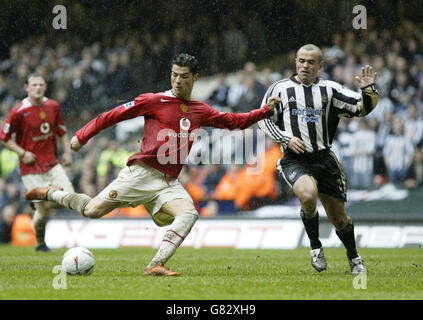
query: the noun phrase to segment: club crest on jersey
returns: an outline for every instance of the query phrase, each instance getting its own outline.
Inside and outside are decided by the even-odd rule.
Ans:
[[[181,104],[180,107],[183,112],[187,112],[188,110],[188,106],[185,104]]]
[[[109,197],[113,199],[117,197],[118,196],[118,192],[115,190],[111,190],[109,193]]]
[[[181,118],[180,121],[180,128],[183,130],[188,131],[191,125],[191,123],[189,119],[185,118]]]
[[[49,133],[50,129],[50,124],[47,122],[45,122],[41,124],[40,129],[41,133],[45,134]]]
[[[44,120],[46,119],[46,113],[43,111],[41,111],[39,116],[40,116],[41,119]]]

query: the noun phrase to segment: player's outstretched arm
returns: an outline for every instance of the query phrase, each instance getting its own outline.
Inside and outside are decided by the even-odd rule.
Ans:
[[[77,152],[82,148],[82,146],[79,141],[77,137],[75,136],[74,135],[71,139],[70,143],[70,147],[72,151]]]
[[[269,98],[267,102],[267,106],[270,110],[274,110],[277,105],[281,103],[281,99],[277,96]]]
[[[260,109],[255,109],[247,113],[227,113],[219,112],[208,105],[206,109],[201,124],[203,126],[209,126],[219,128],[223,128],[232,130],[237,129],[244,129],[249,127],[255,123],[261,120],[272,116],[274,112],[275,108],[281,101],[279,97],[271,97],[266,104],[266,106]]]
[[[377,74],[371,66],[367,65],[361,68],[360,75],[356,76],[355,78],[360,87],[362,91],[362,95],[363,99],[361,110],[359,116],[363,117],[370,113],[376,106],[378,102],[379,95],[375,87],[375,85]]]

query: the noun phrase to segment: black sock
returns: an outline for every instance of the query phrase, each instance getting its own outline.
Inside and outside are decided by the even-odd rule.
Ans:
[[[305,229],[310,241],[310,245],[312,249],[317,249],[322,247],[322,245],[319,239],[319,215],[317,211],[316,214],[313,218],[310,219],[306,218],[305,214],[303,210],[302,209],[300,214],[305,228]]]
[[[358,257],[358,253],[357,253],[355,240],[354,227],[353,223],[352,222],[347,225],[347,227],[341,232],[337,231],[336,229],[336,233],[341,241],[344,245],[347,250],[347,255],[349,259],[352,259]]]

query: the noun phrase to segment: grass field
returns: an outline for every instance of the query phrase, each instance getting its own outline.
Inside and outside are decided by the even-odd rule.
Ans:
[[[181,277],[171,278],[142,276],[143,269],[157,250],[146,248],[124,248],[115,250],[91,249],[96,258],[96,266],[92,275],[87,277],[77,276],[66,276],[67,289],[58,290],[53,288],[54,266],[60,264],[62,256],[66,249],[59,249],[52,253],[36,253],[33,248],[18,248],[7,246],[0,246],[0,299],[136,299],[159,300],[215,300],[334,299],[423,299],[423,250],[418,248],[402,249],[359,249],[368,269],[367,280],[367,289],[356,290],[353,286],[354,275],[350,274],[344,249],[327,248],[325,251],[328,262],[328,270],[318,273],[312,269],[309,259],[309,250],[305,248],[290,250],[246,250],[224,249],[199,249],[180,248],[168,264],[170,268],[181,273]]]

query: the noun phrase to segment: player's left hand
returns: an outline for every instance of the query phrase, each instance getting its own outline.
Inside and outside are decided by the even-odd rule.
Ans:
[[[361,70],[360,75],[355,77],[356,80],[361,88],[363,88],[370,85],[375,83],[377,75],[377,71],[376,73],[371,66],[367,65],[366,66],[361,68]]]
[[[72,164],[72,156],[70,152],[66,152],[63,154],[62,161],[63,165],[67,167],[71,166]]]
[[[276,106],[277,105],[281,103],[281,99],[277,96],[273,97],[272,97],[267,100],[267,106],[270,110],[274,110]]]

